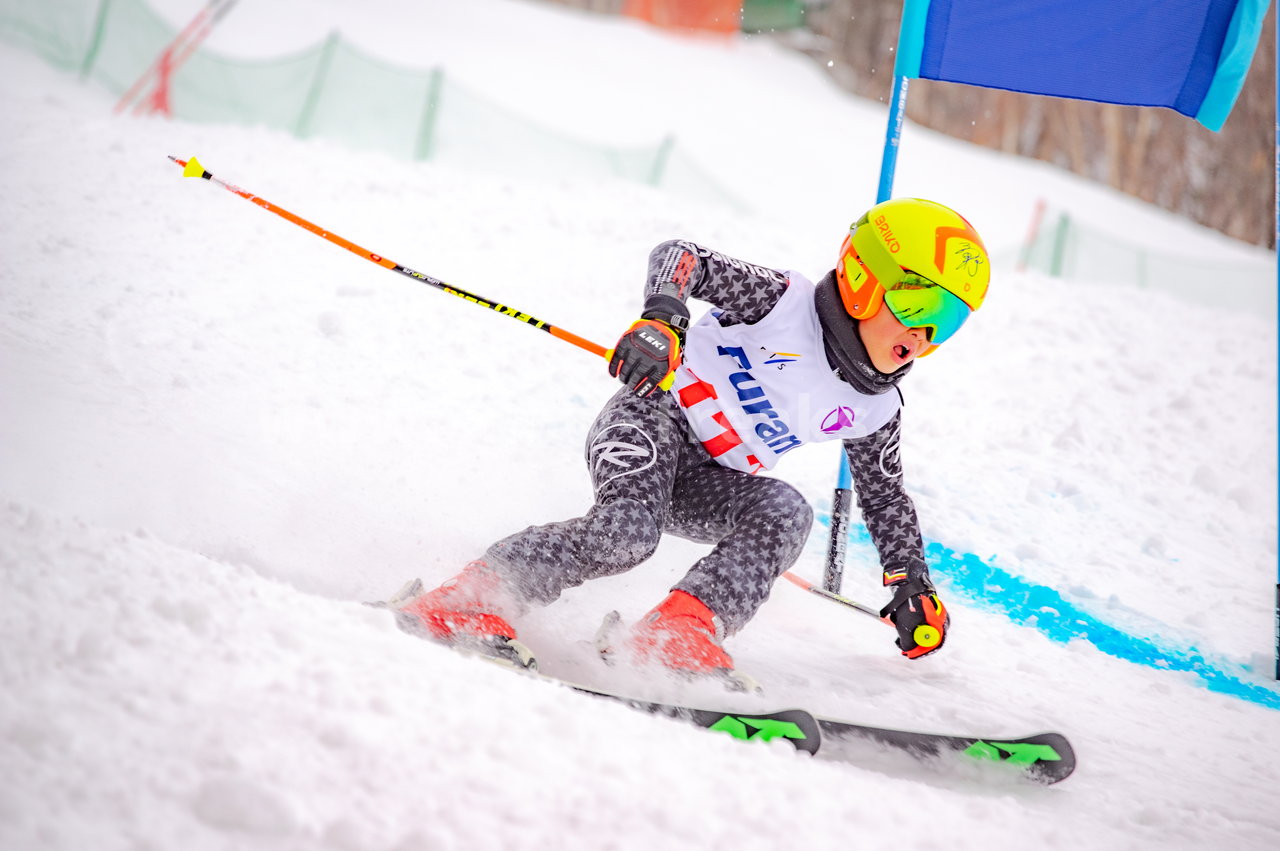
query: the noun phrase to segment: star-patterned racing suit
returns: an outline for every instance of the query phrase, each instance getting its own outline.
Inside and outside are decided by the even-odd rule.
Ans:
[[[852,320],[840,305],[832,272],[816,285],[801,275],[748,264],[686,241],[667,241],[651,251],[645,294],[645,315],[662,314],[675,324],[687,323],[689,297],[714,307],[690,328],[672,390],[641,397],[624,387],[604,406],[587,435],[585,458],[594,487],[595,505],[582,517],[527,528],[492,545],[483,558],[526,603],[549,604],[568,588],[633,569],[653,554],[663,532],[712,546],[672,589],[690,594],[713,612],[719,637],[740,631],[766,600],[774,583],[798,558],[813,522],[812,508],[795,488],[764,473],[789,451],[816,440],[842,439],[862,515],[880,557],[884,583],[895,587],[894,605],[928,594],[946,616],[930,582],[915,508],[903,485],[899,449],[901,395],[896,386],[911,365],[887,376],[873,368]],[[899,647],[912,658],[936,648],[916,648],[900,629]]]

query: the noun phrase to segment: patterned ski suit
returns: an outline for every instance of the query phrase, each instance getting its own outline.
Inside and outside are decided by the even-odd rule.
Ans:
[[[716,616],[725,635],[746,624],[767,598],[774,581],[797,560],[812,524],[812,510],[798,491],[781,480],[754,474],[771,468],[784,453],[812,440],[843,439],[861,511],[880,555],[886,583],[927,573],[915,509],[902,484],[899,450],[900,398],[894,378],[873,372],[848,314],[819,323],[814,289],[835,288],[831,273],[817,287],[802,276],[747,264],[685,241],[666,241],[650,254],[645,304],[694,297],[716,308],[688,330],[684,356],[673,391],[639,398],[623,387],[601,410],[586,439],[586,460],[595,490],[595,504],[583,517],[527,528],[492,545],[484,557],[525,600],[537,604],[551,603],[565,590],[589,580],[628,571],[650,557],[664,532],[713,546],[674,587],[700,599]],[[831,353],[833,335],[863,354],[854,364]],[[847,376],[857,368],[880,382],[869,388],[863,375]]]

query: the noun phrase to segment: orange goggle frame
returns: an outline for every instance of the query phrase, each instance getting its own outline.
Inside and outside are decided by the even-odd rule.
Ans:
[[[930,342],[936,347],[947,340],[961,327],[972,311],[964,301],[936,282],[901,267],[876,237],[873,229],[862,221],[852,226],[843,246],[837,271],[842,299],[846,310],[856,319],[868,318],[876,313],[882,303],[886,303],[896,318],[906,327],[923,327],[928,330]]]

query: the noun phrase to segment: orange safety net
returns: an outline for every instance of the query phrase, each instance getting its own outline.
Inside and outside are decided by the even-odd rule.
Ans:
[[[740,31],[743,3],[739,0],[626,0],[623,10],[625,15],[643,20],[663,28],[707,31],[730,34]]]

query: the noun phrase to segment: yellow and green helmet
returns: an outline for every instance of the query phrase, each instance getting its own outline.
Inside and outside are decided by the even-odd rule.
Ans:
[[[837,286],[846,310],[858,321],[875,315],[885,304],[905,327],[924,327],[934,348],[949,339],[985,299],[990,277],[989,255],[978,233],[966,219],[948,207],[925,199],[905,198],[886,201],[871,208],[852,226],[842,245],[836,268]]]

